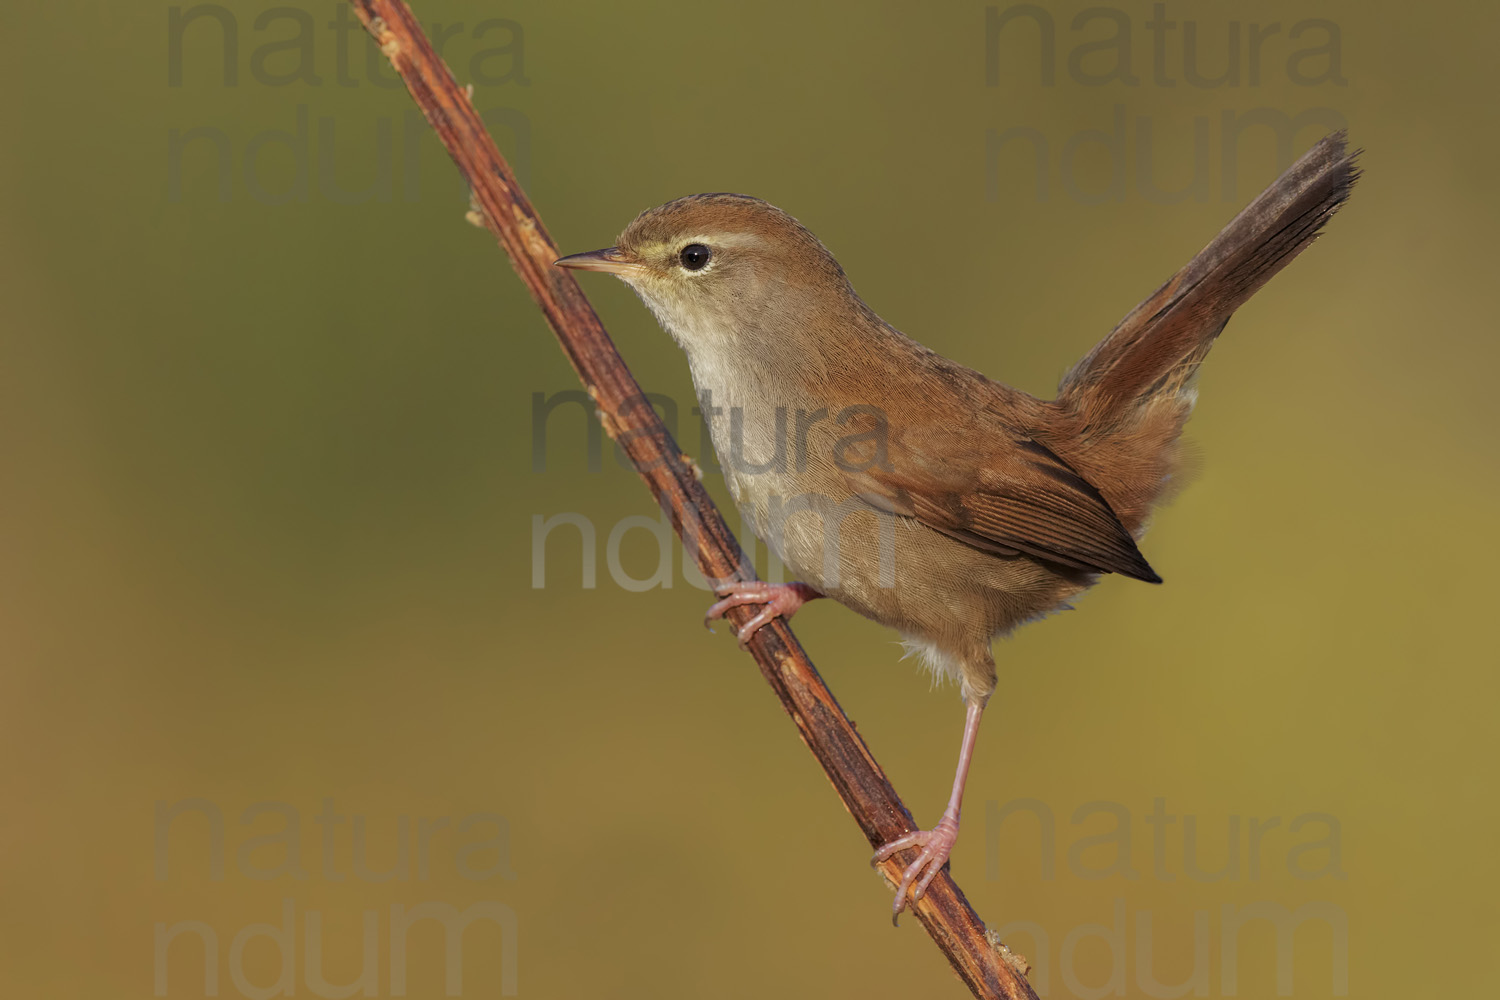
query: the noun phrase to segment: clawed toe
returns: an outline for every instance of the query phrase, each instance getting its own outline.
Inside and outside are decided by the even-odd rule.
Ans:
[[[904,869],[894,900],[892,916],[894,925],[908,901],[914,904],[922,898],[931,882],[948,861],[957,838],[958,824],[945,817],[934,829],[914,831],[883,845],[872,858],[871,864],[875,865],[887,860],[899,851],[918,846],[922,848],[917,858]]]
[[[713,631],[712,621],[722,618],[731,608],[761,603],[766,606],[748,622],[736,630],[736,638],[743,648],[756,632],[778,616],[787,619],[803,604],[822,595],[806,584],[798,583],[777,584],[754,580],[732,582],[716,588],[715,593],[722,598],[707,610],[704,620],[705,627]]]

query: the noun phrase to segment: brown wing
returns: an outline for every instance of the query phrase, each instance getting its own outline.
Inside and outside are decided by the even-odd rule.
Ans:
[[[855,492],[878,509],[914,518],[927,526],[983,550],[1009,556],[1018,552],[1079,569],[1117,573],[1151,583],[1161,582],[1103,496],[1055,453],[1035,440],[1007,436],[997,443],[988,433],[983,441],[950,431],[907,431],[888,441],[886,461],[843,470]]]

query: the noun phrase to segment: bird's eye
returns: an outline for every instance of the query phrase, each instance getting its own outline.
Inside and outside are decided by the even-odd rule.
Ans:
[[[692,271],[701,270],[709,261],[712,255],[709,247],[699,243],[686,245],[680,252],[679,257],[682,266],[686,269]]]

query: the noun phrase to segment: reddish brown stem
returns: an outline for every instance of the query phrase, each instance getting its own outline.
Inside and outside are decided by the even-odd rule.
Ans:
[[[560,256],[541,221],[482,124],[467,95],[434,52],[409,7],[395,0],[350,0],[360,19],[392,64],[469,183],[484,223],[508,254],[599,409],[606,430],[621,446],[670,518],[703,574],[711,581],[753,578],[753,569],[684,455],[644,396],[571,274],[551,265]],[[872,848],[916,829],[911,816],[785,623],[778,620],[761,629],[747,645],[752,655]],[[946,871],[936,878],[914,912],[959,976],[978,998],[1036,998],[1019,970],[1025,963],[987,936],[985,926]],[[727,616],[737,628],[754,615],[754,607],[730,609]],[[899,879],[901,865],[894,857],[880,867],[893,886]],[[872,909],[872,931],[882,913]]]

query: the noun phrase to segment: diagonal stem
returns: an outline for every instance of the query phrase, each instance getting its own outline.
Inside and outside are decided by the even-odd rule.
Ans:
[[[599,409],[606,431],[619,443],[665,511],[706,578],[711,582],[754,578],[753,570],[694,471],[645,397],[571,274],[551,266],[559,254],[541,221],[482,124],[466,94],[434,52],[410,9],[398,0],[350,0],[355,11],[400,76],[468,182],[485,224],[507,253]],[[759,630],[747,645],[750,652],[872,848],[916,829],[911,816],[785,623],[778,620]],[[945,870],[915,907],[916,916],[975,997],[1037,1000],[1021,971],[1025,963],[993,938]],[[731,608],[726,616],[738,627],[749,621],[754,608]],[[893,887],[900,878],[900,865],[893,857],[880,867]]]

